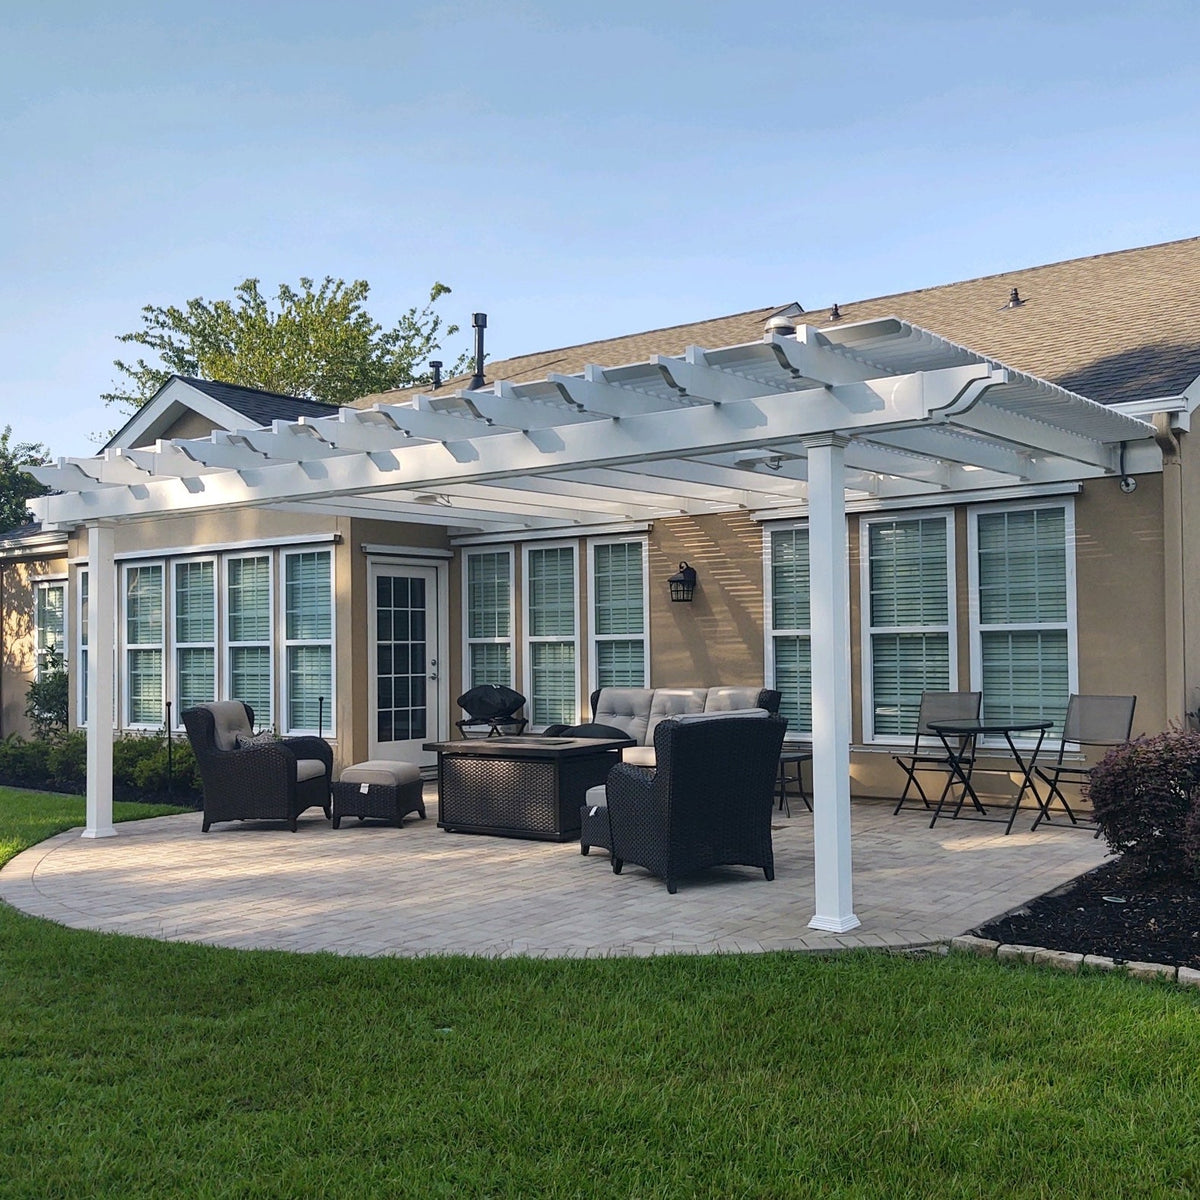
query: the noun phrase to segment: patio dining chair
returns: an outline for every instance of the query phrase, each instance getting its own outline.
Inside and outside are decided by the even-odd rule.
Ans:
[[[982,692],[924,691],[921,698],[912,752],[904,754],[893,754],[893,758],[906,774],[905,787],[892,815],[898,814],[914,786],[926,809],[932,808],[946,796],[954,779],[945,745],[930,727],[930,723],[958,720],[976,720],[980,716]],[[945,775],[945,782],[938,801],[930,801],[918,776],[923,772],[937,772]],[[963,738],[956,750],[961,759],[967,739]],[[968,760],[964,768],[969,775],[971,764]]]
[[[1127,695],[1088,695],[1073,694],[1069,698],[1056,760],[1046,767],[1036,767],[1036,774],[1050,788],[1032,828],[1036,829],[1043,820],[1050,822],[1049,808],[1054,799],[1059,802],[1074,826],[1080,823],[1068,803],[1061,789],[1062,782],[1086,787],[1093,766],[1063,761],[1076,747],[1105,750],[1129,741],[1137,696]]]

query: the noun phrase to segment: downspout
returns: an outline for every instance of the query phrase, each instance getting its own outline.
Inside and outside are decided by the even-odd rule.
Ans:
[[[1164,709],[1167,722],[1185,726],[1188,706],[1188,675],[1184,551],[1184,489],[1179,437],[1171,427],[1169,414],[1162,413],[1153,415],[1155,439],[1163,455],[1162,487],[1163,553],[1164,557],[1165,683]]]

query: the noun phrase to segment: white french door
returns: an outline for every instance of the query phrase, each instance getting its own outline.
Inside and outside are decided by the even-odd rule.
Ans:
[[[375,561],[369,563],[370,758],[407,761],[420,765],[433,764],[436,756],[421,749],[422,743],[443,737],[439,714],[445,710],[443,680],[446,675],[441,614],[443,583],[437,566],[395,564]]]

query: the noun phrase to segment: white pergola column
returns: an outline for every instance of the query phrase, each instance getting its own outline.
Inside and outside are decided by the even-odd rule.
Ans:
[[[98,838],[117,835],[112,818],[113,790],[112,786],[113,738],[112,718],[114,697],[115,629],[115,586],[114,531],[112,525],[97,523],[88,526],[88,632],[86,825],[81,837]]]
[[[849,644],[848,561],[844,484],[844,438],[832,434],[806,440],[809,472],[810,636],[812,677],[815,911],[809,927],[843,933],[860,925],[852,906],[849,747],[851,735],[851,686]]]

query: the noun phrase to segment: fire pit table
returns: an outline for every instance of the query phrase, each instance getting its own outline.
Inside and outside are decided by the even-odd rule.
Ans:
[[[568,841],[579,837],[580,811],[587,788],[604,783],[622,748],[636,744],[633,740],[539,736],[535,735],[424,743],[423,749],[438,753],[438,826],[446,831],[479,833],[541,840]]]

